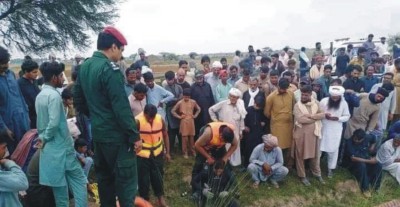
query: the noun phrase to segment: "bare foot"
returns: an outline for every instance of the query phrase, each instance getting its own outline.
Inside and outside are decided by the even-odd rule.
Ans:
[[[168,207],[168,205],[166,203],[164,196],[160,196],[158,199],[158,205],[161,207]]]

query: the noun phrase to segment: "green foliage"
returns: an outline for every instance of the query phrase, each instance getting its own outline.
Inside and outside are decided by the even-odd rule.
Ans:
[[[117,16],[116,7],[120,0],[22,0],[7,0],[5,1],[0,1],[0,39],[4,45],[10,48],[15,48],[23,52],[29,52],[37,54],[53,50],[68,50],[72,45],[81,50],[89,47],[92,43],[89,39],[90,37],[88,32],[99,32],[106,25],[110,24]]]
[[[393,49],[393,45],[395,44],[395,40],[396,38],[400,38],[400,33],[398,33],[394,35],[389,35],[388,39],[387,40],[388,48],[389,52],[394,52],[392,51]]]
[[[175,61],[179,60],[179,55],[174,54],[176,53],[163,52],[158,53],[162,56],[164,61],[169,60],[175,60]]]

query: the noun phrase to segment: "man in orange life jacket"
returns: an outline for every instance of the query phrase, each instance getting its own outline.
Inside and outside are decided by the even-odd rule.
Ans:
[[[227,164],[228,159],[233,153],[236,149],[238,145],[238,140],[234,139],[234,126],[228,123],[222,122],[212,122],[204,126],[200,131],[200,135],[198,139],[195,143],[195,148],[197,153],[194,166],[192,172],[192,178],[202,171],[205,163],[209,165],[213,165],[216,159],[221,159]],[[226,152],[225,144],[230,143],[231,145],[228,150]]]
[[[159,206],[167,206],[164,196],[163,182],[164,168],[163,170],[164,162],[164,157],[169,162],[171,158],[169,152],[169,140],[165,122],[159,114],[157,114],[157,108],[153,105],[149,104],[145,106],[144,111],[135,117],[138,128],[139,129],[140,137],[143,143],[142,150],[137,153],[138,167],[137,165],[138,173],[138,177],[139,195],[149,201],[149,188],[151,184],[155,195],[158,199]]]

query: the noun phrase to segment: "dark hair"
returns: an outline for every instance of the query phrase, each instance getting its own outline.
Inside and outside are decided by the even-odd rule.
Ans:
[[[7,64],[10,60],[10,55],[8,51],[9,50],[7,50],[4,48],[0,46],[0,64]]]
[[[275,53],[270,56],[272,57],[279,58],[279,54],[277,53]]]
[[[273,76],[279,76],[279,71],[277,70],[271,70],[269,75],[270,77]]]
[[[228,143],[232,143],[234,139],[234,132],[231,128],[226,125],[222,125],[221,127],[220,125],[219,131],[222,136],[223,140],[227,142]]]
[[[282,77],[287,76],[292,76],[292,73],[289,71],[284,71],[286,72],[282,73]]]
[[[280,78],[278,84],[279,88],[282,89],[288,89],[290,84],[288,80],[285,78]]]
[[[245,76],[249,76],[250,75],[250,71],[248,70],[243,70],[243,71],[242,75]]]
[[[227,61],[226,57],[222,57],[220,60],[220,62],[227,62]]]
[[[333,69],[332,65],[328,64],[324,66],[324,71],[328,69],[333,70]]]
[[[263,109],[265,105],[265,100],[264,96],[260,95],[261,96],[256,96],[254,99],[254,103],[259,107]]]
[[[256,53],[261,53],[261,51],[262,50],[258,49],[257,48]]]
[[[353,65],[352,69],[353,67],[352,71],[357,70],[358,72],[362,72],[362,67],[360,65],[357,64]]]
[[[239,56],[241,52],[238,50],[236,50],[235,53],[235,55]]]
[[[56,62],[45,62],[40,65],[40,71],[42,75],[45,82],[49,82],[55,76],[59,76],[64,70],[61,64],[60,64]]]
[[[287,65],[295,65],[296,63],[297,62],[293,59],[289,59],[287,63]]]
[[[390,75],[392,79],[393,77],[394,79],[394,74],[390,72],[387,72],[383,74],[383,76],[388,75]]]
[[[373,58],[372,63],[384,63],[384,58],[380,57],[378,57],[374,59]]]
[[[315,45],[318,46],[316,45],[321,45],[321,42],[316,42]]]
[[[142,83],[139,83],[135,85],[134,88],[134,92],[139,93],[147,93],[148,90],[146,85]]]
[[[183,91],[183,96],[191,96],[191,89],[189,88],[185,88]]]
[[[142,69],[140,64],[138,63],[134,63],[130,65],[130,68],[134,68],[132,69],[137,70],[139,69],[141,72],[141,68]]]
[[[305,47],[301,47],[301,49],[300,50],[304,52],[306,49]]]
[[[312,91],[312,86],[310,85],[303,85],[300,90],[302,93],[312,93],[313,89]]]
[[[343,47],[339,48],[339,51],[345,51],[345,49],[346,48]]]
[[[114,43],[117,47],[117,48],[121,48],[123,46],[121,42],[118,41],[115,37],[110,34],[104,33],[105,32],[100,32],[98,36],[97,43],[97,49],[100,50],[105,50],[111,48]]]
[[[348,44],[347,47],[348,49],[352,49],[353,48],[353,44]]]
[[[358,141],[364,139],[366,135],[365,131],[362,129],[356,129],[353,133],[352,138],[357,137],[356,141],[357,139]]]
[[[261,61],[261,64],[269,62],[271,62],[271,58],[267,57],[262,57],[260,63]]]
[[[7,144],[8,141],[10,141],[8,136],[5,130],[1,131],[0,132],[0,144]]]
[[[333,79],[331,82],[331,84],[336,83],[340,85],[342,85],[342,80],[338,78],[337,79]]]
[[[27,60],[32,60],[32,57],[28,55],[25,55],[24,58],[25,62]]]
[[[185,60],[180,60],[178,63],[179,69],[182,65],[186,64],[187,66],[188,62]]]
[[[287,46],[286,45],[283,49],[283,51],[288,52],[289,49],[291,49]]]
[[[225,167],[225,162],[221,159],[219,159],[215,161],[213,169],[216,170],[222,169],[222,171]]]
[[[235,65],[231,65],[229,68],[230,71],[234,69],[238,70],[238,67]]]
[[[85,139],[79,138],[75,140],[74,145],[75,150],[78,150],[79,147],[83,147],[88,145]]]
[[[154,78],[153,73],[149,72],[147,72],[142,75],[145,81],[148,80],[154,80]]]
[[[367,71],[369,67],[372,67],[375,71],[375,66],[371,64],[367,66],[365,71]]]
[[[128,76],[130,71],[132,71],[136,72],[136,69],[134,67],[130,67],[126,69],[125,72],[126,78]]]
[[[149,117],[154,118],[156,116],[157,112],[157,107],[151,104],[147,104],[144,108],[144,114],[148,115]]]
[[[261,72],[266,73],[268,74],[269,72],[269,67],[267,66],[262,66],[260,69]]]
[[[76,81],[78,76],[78,72],[80,68],[79,64],[77,67],[76,65],[76,69],[71,73],[71,80],[75,82]]]
[[[389,92],[393,91],[394,89],[394,87],[392,83],[383,83],[381,87],[382,88]]]
[[[206,55],[202,56],[201,60],[201,64],[203,64],[205,62],[211,62],[210,59],[210,57]]]
[[[165,79],[167,80],[171,80],[175,78],[175,73],[172,71],[167,71],[165,74]]]
[[[73,95],[70,89],[66,88],[62,91],[61,96],[63,100],[68,99],[74,98],[73,97]]]
[[[26,60],[22,63],[21,68],[24,73],[28,73],[33,71],[34,70],[39,68],[39,67],[38,63],[32,60],[28,60],[30,59]]]
[[[394,62],[395,66],[396,65],[400,64],[400,58],[396,58]]]
[[[367,52],[367,49],[363,47],[359,47],[361,48],[358,48],[357,53],[357,55],[360,55],[362,53]]]

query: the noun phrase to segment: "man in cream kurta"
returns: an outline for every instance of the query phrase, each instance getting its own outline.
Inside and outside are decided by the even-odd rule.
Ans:
[[[220,121],[229,123],[235,126],[234,135],[235,133],[235,138],[239,141],[242,137],[242,131],[245,129],[244,120],[247,113],[242,99],[240,99],[241,95],[242,95],[239,89],[233,88],[229,92],[229,96],[228,100],[220,102],[209,108],[209,112],[210,116],[213,121]],[[230,162],[232,166],[237,166],[241,164],[241,157],[240,146],[235,151],[230,158]],[[228,149],[231,146],[227,144],[226,148]]]

